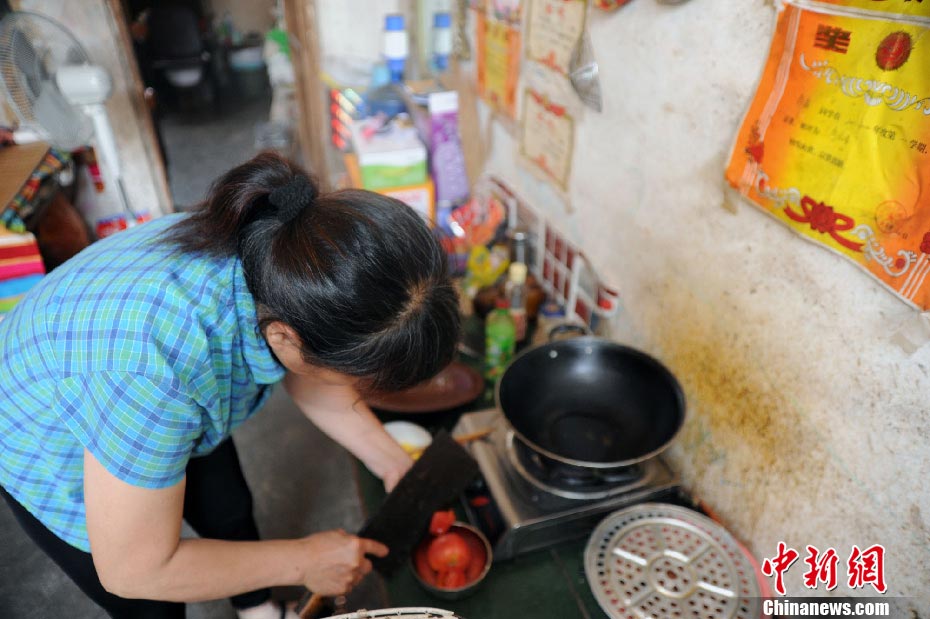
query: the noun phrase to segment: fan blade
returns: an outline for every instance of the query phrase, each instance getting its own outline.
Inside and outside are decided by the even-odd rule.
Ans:
[[[49,142],[55,147],[66,150],[72,150],[81,146],[88,144],[92,131],[88,118],[68,102],[58,89],[50,83],[45,83],[40,91],[35,103],[34,112],[36,120],[43,130],[47,133]]]
[[[34,98],[40,90],[42,79],[46,76],[40,62],[39,57],[27,34],[17,29],[10,34],[13,64],[22,77],[29,95]]]

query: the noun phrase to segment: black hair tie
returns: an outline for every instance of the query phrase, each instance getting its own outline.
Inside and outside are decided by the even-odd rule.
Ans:
[[[288,223],[295,219],[303,210],[313,202],[317,195],[317,190],[310,180],[302,175],[297,175],[288,182],[272,191],[269,195],[269,202],[276,207],[278,219],[283,223]]]

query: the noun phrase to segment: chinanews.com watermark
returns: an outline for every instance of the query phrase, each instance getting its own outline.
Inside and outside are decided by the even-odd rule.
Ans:
[[[763,599],[763,616],[785,618],[818,616],[831,617],[891,617],[897,609],[889,597],[782,597],[787,595],[784,580],[785,573],[802,557],[801,552],[789,547],[783,542],[778,542],[775,557],[764,559],[761,566],[762,574],[772,579],[775,597]],[[850,589],[866,589],[870,586],[874,593],[884,596],[888,589],[884,572],[885,548],[878,543],[863,549],[854,544],[848,554],[840,554],[833,547],[822,551],[815,546],[807,545],[803,561],[798,565],[806,565],[806,571],[802,574],[804,588],[811,590],[834,591],[841,581]]]
[[[783,619],[817,616],[826,617],[854,617],[861,618],[892,617],[892,606],[890,602],[883,600],[871,598],[779,598],[763,600],[762,608],[763,616],[779,617]]]

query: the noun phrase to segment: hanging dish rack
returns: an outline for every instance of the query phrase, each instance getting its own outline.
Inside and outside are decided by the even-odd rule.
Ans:
[[[583,323],[593,330],[600,321],[608,320],[619,311],[619,295],[615,288],[609,286],[602,281],[583,252],[503,179],[492,174],[483,174],[475,185],[475,195],[479,200],[498,199],[507,209],[507,231],[521,229],[528,233],[529,255],[536,260],[531,260],[530,269],[551,299],[557,301],[564,309],[567,321]]]

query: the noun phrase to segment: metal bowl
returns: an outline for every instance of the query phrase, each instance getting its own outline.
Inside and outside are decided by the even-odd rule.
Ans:
[[[430,535],[423,539],[411,555],[410,568],[420,586],[433,595],[441,599],[452,600],[463,598],[471,594],[483,581],[490,570],[493,559],[492,548],[488,540],[483,533],[473,526],[457,521],[451,526],[450,531],[457,532],[463,536],[477,542],[483,547],[486,559],[484,566],[478,575],[473,580],[462,587],[454,589],[444,589],[426,581],[420,574],[417,568],[417,557],[419,552],[425,552],[425,548],[428,543]]]

